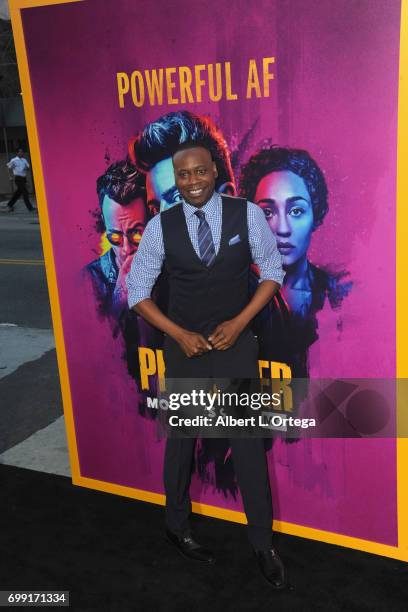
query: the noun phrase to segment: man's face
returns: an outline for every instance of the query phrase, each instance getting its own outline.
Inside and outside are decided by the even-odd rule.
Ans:
[[[147,175],[146,180],[147,199],[148,205],[153,212],[161,212],[173,206],[181,200],[179,191],[175,184],[173,165],[170,157],[157,163]]]
[[[176,185],[185,201],[194,206],[199,207],[203,206],[211,197],[214,191],[217,174],[216,164],[212,160],[210,152],[206,149],[202,147],[194,147],[194,148],[183,150],[176,153],[173,157],[173,165]]]
[[[121,205],[105,195],[102,207],[102,212],[105,224],[107,236],[115,253],[117,264],[120,268],[129,257],[133,258],[136,251],[146,224],[146,207],[143,198],[137,198],[126,205]]]
[[[17,156],[21,158],[21,156],[22,158],[24,154],[22,149],[19,149],[17,153]]]

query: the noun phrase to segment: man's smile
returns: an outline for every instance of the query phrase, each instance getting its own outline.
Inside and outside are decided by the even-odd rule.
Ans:
[[[203,194],[204,188],[202,187],[200,188],[195,188],[187,190],[190,196],[197,197]]]

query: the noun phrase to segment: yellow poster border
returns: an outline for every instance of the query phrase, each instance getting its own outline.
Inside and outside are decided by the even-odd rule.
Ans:
[[[58,288],[57,283],[40,149],[31,86],[21,15],[21,10],[41,6],[79,2],[84,0],[9,0],[10,11],[17,56],[36,192],[47,279],[56,345],[73,484],[157,504],[164,505],[164,495],[88,478],[81,475],[75,433],[75,428]],[[407,80],[408,54],[408,25],[407,0],[402,0],[399,81],[397,196],[397,226],[396,230],[397,258],[397,378],[408,378],[408,319],[405,312],[405,303],[408,297],[407,269],[408,262],[408,175],[404,163],[408,158],[408,84]],[[390,546],[344,535],[280,521],[274,521],[274,529],[292,535],[316,540],[402,560],[408,562],[408,439],[397,439],[397,446],[398,546]],[[244,513],[193,502],[193,512],[239,523],[246,523]]]

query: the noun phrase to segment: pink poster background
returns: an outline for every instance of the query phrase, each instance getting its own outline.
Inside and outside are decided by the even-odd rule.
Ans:
[[[330,195],[328,216],[313,238],[309,259],[316,264],[335,264],[350,271],[354,286],[342,309],[343,334],[337,332],[329,309],[319,314],[319,340],[311,350],[311,375],[325,377],[395,377],[395,204],[398,66],[400,2],[396,0],[304,0],[213,3],[176,1],[88,0],[78,3],[21,10],[39,134],[63,323],[82,476],[161,493],[163,441],[157,439],[155,424],[139,416],[135,407],[135,389],[122,361],[120,340],[113,340],[110,329],[96,318],[94,298],[79,280],[80,269],[100,254],[91,211],[97,207],[95,181],[111,161],[125,157],[128,139],[150,121],[179,106],[118,107],[115,73],[164,67],[231,61],[234,89],[245,93],[248,59],[276,56],[275,76],[269,98],[187,104],[182,107],[200,114],[211,114],[231,146],[259,119],[253,147],[265,137],[278,144],[307,149],[325,172]],[[276,519],[393,545],[397,542],[396,479],[396,446],[394,440],[309,440],[290,445],[276,444],[269,456]],[[192,499],[225,508],[242,509],[241,502],[222,495],[193,478]]]

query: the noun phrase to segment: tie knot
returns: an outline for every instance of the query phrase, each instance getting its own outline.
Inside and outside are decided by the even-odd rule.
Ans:
[[[200,221],[205,220],[205,213],[203,211],[199,210],[194,213],[198,218]]]

